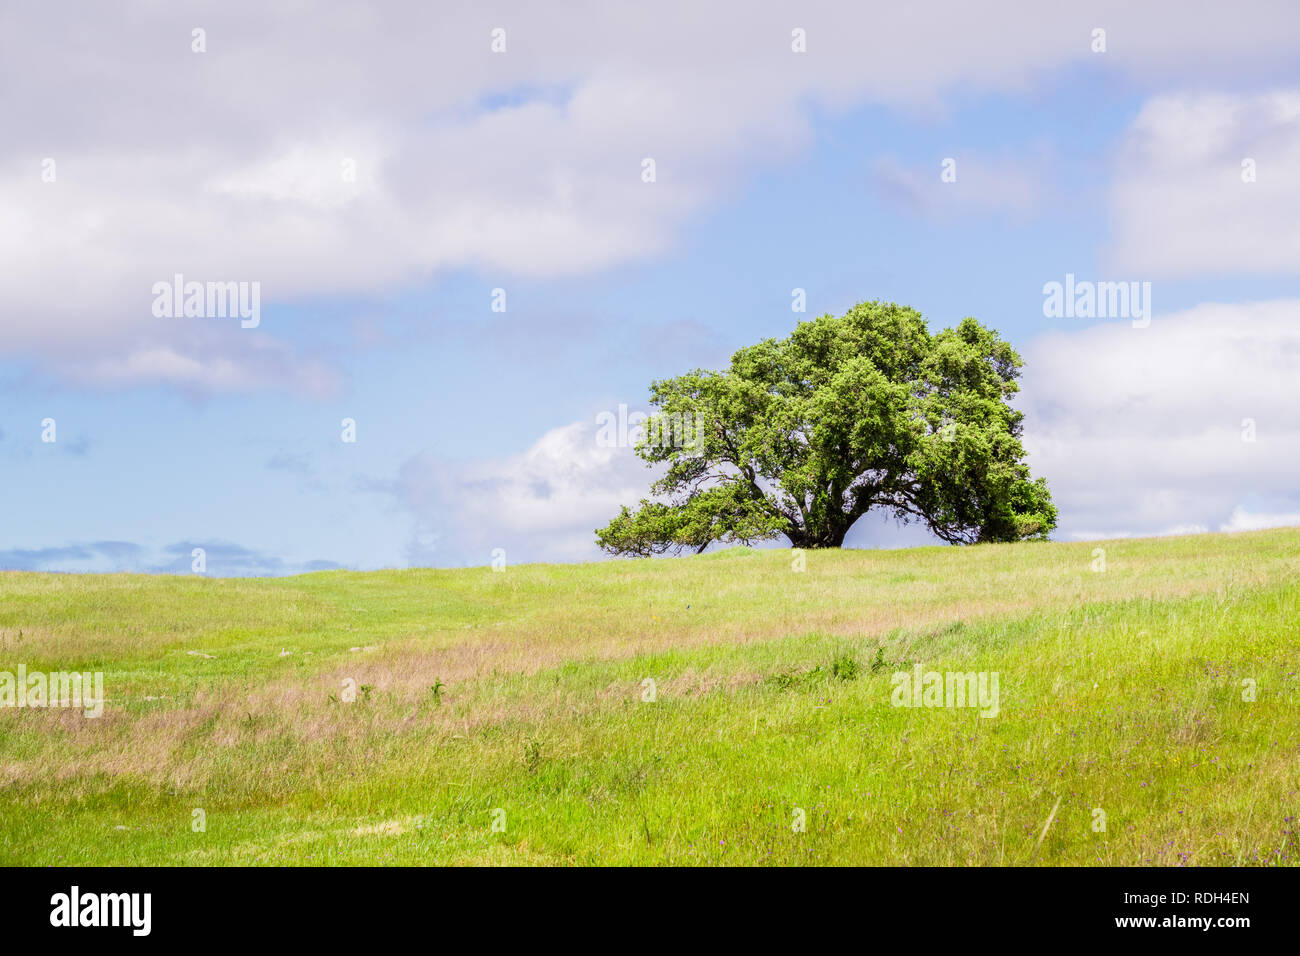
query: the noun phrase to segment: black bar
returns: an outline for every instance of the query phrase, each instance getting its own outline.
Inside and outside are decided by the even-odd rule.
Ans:
[[[1109,940],[1225,946],[1275,937],[1294,926],[1295,877],[1281,869],[959,869],[843,868],[746,870],[674,869],[279,869],[54,868],[1,871],[0,912],[7,944],[26,939],[128,942],[198,940],[209,942],[376,943],[376,932],[402,931],[451,945],[451,932],[525,933],[556,944],[623,926],[633,936],[671,940],[685,917],[706,936],[775,938],[788,932],[813,947],[843,931],[859,934],[878,924],[881,944],[893,928],[926,947],[928,941],[1052,943]],[[83,903],[92,894],[150,893],[148,936],[136,936],[126,914],[118,927],[52,926],[53,898],[75,886]]]

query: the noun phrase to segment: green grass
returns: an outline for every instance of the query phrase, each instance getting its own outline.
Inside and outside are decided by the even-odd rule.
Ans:
[[[737,549],[680,560],[310,575],[260,580],[128,575],[0,574],[0,669],[104,671],[107,705],[97,721],[68,710],[0,708],[0,864],[731,864],[1116,865],[1295,864],[1300,774],[1300,529],[1254,533],[1086,543],[807,553],[807,571],[793,572],[790,552]],[[990,719],[969,708],[892,706],[893,675],[918,663],[924,670],[999,673],[999,713]],[[1105,548],[1105,571],[1091,570],[1096,547]],[[205,812],[206,832],[191,829],[195,809]]]

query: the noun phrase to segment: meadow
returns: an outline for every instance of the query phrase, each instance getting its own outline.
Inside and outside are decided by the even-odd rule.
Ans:
[[[0,671],[103,671],[106,703],[98,720],[71,709],[0,708],[0,864],[13,865],[505,864],[510,865],[1295,865],[1300,794],[1300,528],[1238,534],[882,551],[810,551],[800,572],[789,550],[734,549],[679,559],[439,570],[333,571],[276,579],[0,572]],[[895,673],[998,673],[997,716],[964,706],[895,707]]]

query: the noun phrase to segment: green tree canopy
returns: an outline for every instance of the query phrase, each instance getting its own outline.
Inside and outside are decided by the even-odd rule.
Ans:
[[[873,509],[883,509],[904,522],[921,521],[943,542],[970,543],[1044,537],[1055,527],[1057,514],[1044,479],[1031,479],[1021,442],[1022,414],[1009,406],[1023,361],[1010,344],[972,318],[931,336],[922,316],[912,308],[874,301],[858,304],[841,317],[826,315],[800,323],[787,339],[768,339],[735,352],[726,372],[700,370],[651,384],[652,413],[636,451],[651,466],[665,462],[668,468],[635,510],[626,508],[596,535],[598,544],[609,553],[640,556],[689,549],[701,551],[714,541],[749,543],[785,535],[794,547],[839,547],[852,524]]]

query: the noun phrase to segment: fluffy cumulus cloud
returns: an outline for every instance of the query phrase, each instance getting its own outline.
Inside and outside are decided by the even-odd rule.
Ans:
[[[1112,267],[1129,270],[1146,278],[1236,274],[1297,274],[1300,270],[1300,140],[1300,89],[1253,95],[1192,94],[1160,96],[1145,104],[1131,127],[1120,154],[1109,200],[1115,239],[1108,253]]]
[[[622,504],[633,505],[647,494],[653,474],[630,447],[604,447],[599,441],[595,419],[550,429],[520,455],[452,463],[424,453],[406,461],[391,489],[416,518],[416,531],[406,555],[412,564],[490,563],[494,549],[502,548],[508,563],[599,558],[594,531],[615,516]]]
[[[1090,61],[1090,31],[1101,22],[1110,33],[1107,66],[1137,77],[1210,79],[1273,66],[1295,50],[1286,3],[1257,2],[1224,17],[1188,17],[1179,2],[1094,4],[1086,14],[1028,0],[980,6],[954,0],[880,7],[766,2],[565,5],[383,4],[203,3],[174,8],[142,1],[118,5],[82,5],[73,16],[51,16],[43,5],[9,5],[0,15],[0,105],[7,120],[0,155],[0,358],[29,358],[59,375],[109,385],[159,383],[219,392],[274,387],[326,394],[338,385],[327,368],[279,343],[275,308],[311,296],[370,293],[453,266],[546,277],[587,271],[658,254],[669,247],[685,222],[760,163],[779,161],[808,144],[810,111],[877,103],[942,111],[947,91],[1026,90],[1048,72]],[[151,284],[178,273],[202,281],[260,281],[266,317],[257,332],[216,320],[158,319],[149,312]],[[505,28],[505,53],[490,52],[490,32]],[[657,162],[653,187],[640,179],[646,157]],[[806,31],[807,53],[790,50],[795,29]],[[199,27],[207,52],[191,51]]]
[[[1300,493],[1294,478],[1300,471],[1300,422],[1295,413],[1300,392],[1295,376],[1300,364],[1300,300],[1240,304],[1206,304],[1178,314],[1157,315],[1147,329],[1120,322],[1042,336],[1024,349],[1026,368],[1020,405],[1027,412],[1026,441],[1033,469],[1049,478],[1061,515],[1060,537],[1087,538],[1220,530],[1231,531],[1300,523]]]

